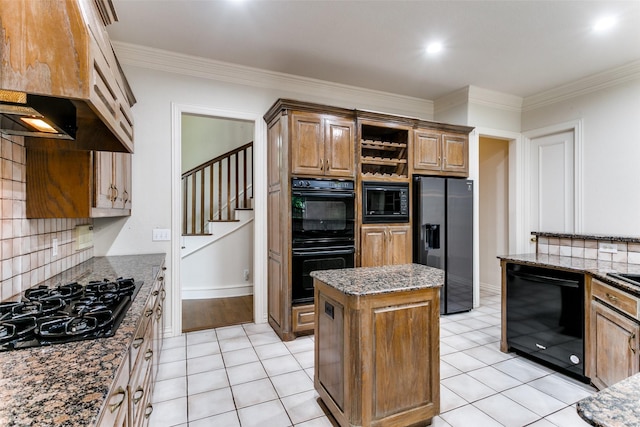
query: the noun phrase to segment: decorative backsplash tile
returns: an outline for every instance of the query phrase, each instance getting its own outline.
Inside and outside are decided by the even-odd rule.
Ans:
[[[640,264],[640,238],[624,237],[617,237],[581,235],[568,235],[552,233],[542,233],[534,232],[532,234],[537,236],[537,253],[541,254],[550,255],[570,256],[576,258],[581,258],[633,264]]]
[[[73,248],[73,230],[76,225],[92,224],[92,219],[26,219],[26,213],[25,150],[23,137],[0,135],[0,286],[0,301],[5,301],[21,293],[26,289],[93,257],[93,248],[75,252]],[[53,238],[58,240],[58,254],[54,257],[52,253]]]

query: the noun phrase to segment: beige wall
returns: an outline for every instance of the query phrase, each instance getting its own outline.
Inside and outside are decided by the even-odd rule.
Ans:
[[[73,252],[73,230],[76,225],[91,224],[91,219],[26,219],[26,179],[25,160],[26,156],[23,138],[0,135],[0,180],[1,184],[0,199],[0,257],[1,261],[0,292],[0,301],[5,301],[19,294],[24,290],[82,262],[93,257],[93,248],[77,252]],[[58,240],[58,256],[52,257],[51,246],[54,238]]]

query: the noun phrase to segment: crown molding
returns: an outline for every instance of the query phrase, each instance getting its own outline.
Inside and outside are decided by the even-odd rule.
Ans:
[[[487,106],[497,109],[518,112],[518,113],[522,111],[523,99],[522,97],[486,89],[471,85],[468,90],[469,102],[471,104]]]
[[[586,77],[558,87],[524,98],[523,111],[530,111],[566,100],[572,98],[588,94],[599,90],[618,85],[634,80],[640,79],[640,60],[636,60],[628,64],[595,74]]]
[[[325,98],[329,95],[334,102],[341,102],[347,108],[356,108],[355,103],[364,103],[369,108],[398,112],[399,115],[411,112],[417,116],[429,119],[433,118],[433,101],[324,81],[224,62],[133,44],[112,41],[121,64],[187,76],[267,89],[278,89],[303,93]]]
[[[469,87],[467,86],[443,96],[435,100],[434,105],[435,109],[434,111],[436,115],[440,114],[458,106],[468,104],[469,100]]]

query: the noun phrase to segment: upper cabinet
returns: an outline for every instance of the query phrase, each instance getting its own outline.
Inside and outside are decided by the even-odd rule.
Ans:
[[[113,6],[110,0],[42,1],[26,1],[0,0],[0,20],[3,48],[0,52],[0,89],[72,100],[76,110],[76,120],[77,130],[75,140],[54,140],[60,148],[90,150],[133,152],[133,122],[130,107],[136,102],[118,62],[106,31],[106,25],[116,19]]]
[[[337,177],[353,177],[355,165],[354,143],[355,137],[355,125],[353,120],[323,114],[307,112],[292,112],[290,118],[291,140],[291,174],[296,175],[303,175]]]
[[[456,133],[448,132],[437,129],[421,128],[413,130],[413,172],[419,174],[432,174],[468,177],[468,133]]]

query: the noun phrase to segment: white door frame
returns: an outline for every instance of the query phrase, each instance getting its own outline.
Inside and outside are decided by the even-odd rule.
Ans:
[[[254,207],[254,254],[253,258],[254,300],[254,323],[263,323],[267,322],[267,286],[266,282],[267,272],[266,255],[267,251],[266,230],[266,195],[267,191],[266,184],[267,180],[266,167],[267,160],[266,145],[266,127],[261,113],[224,110],[200,106],[172,103],[171,108],[172,125],[171,208],[171,310],[172,318],[170,336],[179,336],[182,332],[181,281],[180,267],[181,263],[181,232],[182,228],[181,197],[181,156],[182,114],[192,114],[222,118],[252,121],[254,125],[253,159],[254,167],[253,199]]]

